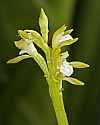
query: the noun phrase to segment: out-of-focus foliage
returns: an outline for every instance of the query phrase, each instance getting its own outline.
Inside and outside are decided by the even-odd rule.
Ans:
[[[100,6],[99,8],[100,2],[97,0],[64,0],[32,0],[34,1],[26,0],[0,0],[0,31],[1,29],[0,36],[0,69],[0,125],[55,125],[57,124],[48,91],[48,86],[44,78],[42,72],[33,59],[29,59],[18,64],[14,64],[8,65],[4,62],[18,53],[16,53],[17,49],[14,46],[13,40],[14,42],[17,38],[16,35],[18,29],[31,29],[33,28],[39,32],[38,21],[39,14],[41,6],[45,11],[49,18],[50,39],[53,32],[59,27],[63,24],[66,24],[75,29],[75,34],[72,35],[80,38],[78,42],[73,45],[69,49],[72,56],[72,60],[77,60],[81,61],[86,62],[91,65],[90,69],[84,71],[80,71],[75,74],[76,75],[78,74],[79,78],[87,84],[85,86],[79,87],[72,85],[68,84],[64,84],[64,99],[66,111],[68,114],[70,125],[100,125],[99,115],[100,117],[100,109],[99,107],[100,103],[99,99],[100,91],[99,79],[100,69],[99,62],[100,64],[99,53],[99,49],[100,45],[99,41],[100,37],[99,35],[100,25]]]

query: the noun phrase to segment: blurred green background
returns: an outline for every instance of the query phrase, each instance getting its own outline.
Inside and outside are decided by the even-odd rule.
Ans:
[[[51,34],[60,26],[64,24],[68,25],[75,30],[72,36],[80,38],[78,42],[72,45],[69,49],[71,57],[71,60],[77,60],[81,61],[86,62],[92,66],[89,69],[76,71],[75,76],[86,83],[85,86],[79,87],[81,86],[74,86],[64,82],[64,99],[66,112],[67,112],[70,125],[100,125],[100,87],[99,83],[100,79],[99,74],[100,76],[100,56],[99,58],[100,52],[100,41],[99,43],[100,37],[100,1],[98,0],[38,0],[0,0],[0,125],[57,125],[54,112],[48,91],[48,86],[46,82],[42,72],[36,63],[31,59],[25,60],[17,64],[6,65],[6,61],[9,59],[18,55],[18,49],[14,45],[13,41],[15,41],[18,28],[19,29],[31,29],[33,28],[39,32],[38,19],[40,12],[40,7],[44,8],[45,11],[48,16],[49,20],[49,27]]]

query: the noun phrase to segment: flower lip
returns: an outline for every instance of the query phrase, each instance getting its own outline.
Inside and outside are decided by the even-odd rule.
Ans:
[[[68,34],[66,35],[62,36],[64,35],[60,36],[59,41],[60,43],[64,41],[71,40],[73,40],[72,36]]]
[[[24,39],[19,40],[21,41],[15,41],[15,44],[17,48],[21,49],[21,52],[20,50],[19,55],[25,54],[26,53],[30,55],[34,52],[38,52],[37,51],[34,45],[30,34],[29,33],[29,38],[24,40]]]
[[[65,76],[71,76],[73,73],[73,67],[69,64],[70,63],[65,60],[61,66],[60,67],[60,72]]]
[[[33,40],[27,40],[26,43],[27,41],[27,46],[25,48],[21,49],[21,52],[20,50],[19,54],[23,54],[28,53],[30,55],[35,52],[37,52],[37,51],[32,41]]]
[[[19,55],[21,55],[26,53],[28,52],[22,49],[19,53]]]

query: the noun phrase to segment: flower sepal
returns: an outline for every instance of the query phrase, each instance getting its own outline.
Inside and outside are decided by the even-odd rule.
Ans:
[[[67,30],[63,33],[66,35],[70,34],[75,30],[71,29],[69,30]]]
[[[63,34],[64,36],[65,29],[66,31],[66,26],[65,25],[61,26],[53,35],[52,42],[52,48],[56,48],[58,44],[59,39]]]
[[[71,77],[64,77],[63,80],[68,82],[74,85],[84,85],[84,82],[81,81],[75,78]]]
[[[64,59],[65,61],[67,57],[68,59],[69,55],[68,51],[64,51],[66,52],[61,53],[60,57],[61,55],[61,63],[64,62]]]
[[[59,43],[58,48],[62,48],[62,47],[70,45],[78,41],[78,38],[74,38],[76,39],[71,39],[63,41],[64,42]]]
[[[33,42],[34,43],[45,52],[47,52],[48,48],[48,47],[47,43],[45,43],[43,38],[42,37],[37,31],[31,30],[25,30],[25,32],[31,33],[31,38]]]
[[[69,63],[75,68],[88,68],[90,66],[88,64],[81,62],[77,61],[73,61]]]
[[[21,38],[25,40],[25,39],[29,39],[29,34],[23,30],[18,30],[18,34]]]
[[[13,63],[17,63],[23,60],[23,59],[27,59],[32,57],[28,55],[20,55],[22,56],[18,56],[14,58],[7,61],[7,64]]]

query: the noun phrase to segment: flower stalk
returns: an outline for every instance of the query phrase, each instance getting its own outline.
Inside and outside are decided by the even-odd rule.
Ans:
[[[52,69],[54,65],[53,66],[53,62],[52,49],[50,54],[50,52],[49,52],[46,57],[47,57],[47,60],[49,61],[47,61],[49,73],[49,77],[47,77],[47,81],[49,86],[49,92],[52,102],[56,116],[58,124],[59,125],[69,125],[68,122],[67,116],[65,111],[64,106],[63,100],[62,89],[61,91],[62,87],[61,88],[62,84],[62,80],[55,80],[54,75],[54,71]]]
[[[18,30],[19,35],[21,38],[20,40],[15,42],[15,46],[19,49],[20,49],[19,56],[9,60],[7,63],[17,63],[23,60],[23,59],[32,58],[35,60],[43,72],[48,84],[50,97],[51,97],[52,102],[55,112],[58,124],[59,125],[69,125],[67,117],[64,106],[62,90],[62,81],[64,80],[72,84],[77,85],[83,85],[85,84],[81,81],[75,78],[72,78],[71,76],[74,72],[74,68],[86,68],[90,66],[88,64],[77,61],[68,62],[67,59],[69,56],[69,55],[68,51],[62,52],[62,47],[68,46],[74,43],[79,39],[77,38],[74,39],[71,35],[70,35],[73,30],[74,29],[68,30],[65,29],[68,28],[64,25],[57,30],[53,35],[53,37],[51,41],[51,47],[49,47],[48,42],[48,19],[43,9],[41,9],[40,17],[39,20],[39,24],[41,33],[40,35],[37,31],[31,30]],[[38,52],[35,46],[35,45],[41,48],[41,50],[45,53],[46,59]]]

